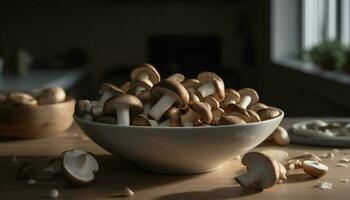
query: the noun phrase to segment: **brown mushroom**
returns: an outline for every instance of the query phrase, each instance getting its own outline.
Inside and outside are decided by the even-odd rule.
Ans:
[[[93,119],[91,113],[92,115],[92,108],[96,106],[98,102],[97,101],[81,100],[80,100],[76,103],[75,108],[75,115],[89,121],[92,121]]]
[[[117,124],[120,125],[125,126],[129,126],[130,124],[130,114],[136,115],[141,113],[143,110],[143,105],[141,101],[135,96],[127,94],[123,94],[118,96],[112,97],[105,102],[104,106],[103,113],[107,115],[116,114],[117,118]]]
[[[219,108],[212,110],[213,117],[212,122],[211,124],[214,125],[217,123],[224,114],[224,110],[222,108]]]
[[[259,103],[256,103],[253,105],[248,106],[248,109],[252,110],[256,112],[257,112],[262,109],[268,108],[268,106],[262,103],[258,102]]]
[[[92,108],[91,112],[93,116],[99,116],[103,114],[103,108],[106,101],[110,98],[114,96],[118,96],[125,93],[125,92],[116,86],[110,83],[103,83],[101,87],[99,92],[101,96],[100,99],[96,105]]]
[[[236,116],[242,119],[246,122],[250,122],[251,118],[250,120],[250,114],[244,109],[239,106],[236,105],[238,104],[230,104],[226,106],[224,110],[225,110],[226,115],[235,116]]]
[[[224,116],[226,115],[223,116],[218,120],[217,125],[228,125],[241,124],[245,124],[246,122],[242,119],[236,116]]]
[[[205,103],[206,103],[210,106],[211,110],[215,110],[219,108],[220,108],[220,103],[217,99],[212,96],[208,96],[206,97],[201,101]]]
[[[327,173],[329,168],[325,165],[317,161],[311,160],[304,160],[302,163],[302,167],[305,172],[306,173],[316,178],[319,178],[323,176]]]
[[[193,122],[196,120],[200,119],[203,123],[208,124],[211,122],[212,118],[212,113],[209,106],[205,103],[197,101],[193,101],[195,102],[190,102],[188,105],[190,109],[189,110],[187,113],[181,116],[181,124],[184,126],[193,126]]]
[[[180,122],[181,112],[178,108],[174,107],[170,107],[165,113],[161,119],[161,123],[159,123],[159,126],[166,127],[177,127],[181,125]],[[163,118],[165,119],[162,119]]]
[[[140,114],[136,116],[133,120],[132,125],[137,126],[158,126],[158,122],[154,120],[150,119],[149,120],[145,114]]]
[[[153,85],[159,82],[160,80],[160,75],[156,68],[150,64],[146,63],[144,63],[135,67],[131,72],[130,76],[132,80],[143,80],[141,81],[149,80],[151,81]]]
[[[40,104],[52,104],[61,102],[65,101],[66,97],[66,94],[63,88],[59,87],[51,87],[53,88],[49,88],[42,90],[38,97],[37,97],[39,105]]]
[[[290,143],[290,139],[288,133],[283,127],[279,126],[279,127],[274,130],[274,131],[270,136],[271,140],[275,143],[281,146],[284,146],[289,144]]]
[[[125,82],[124,84],[120,86],[120,88],[123,92],[124,90],[124,93],[127,93],[130,88],[131,84],[130,82]]]
[[[255,111],[251,110],[248,109],[247,111],[250,117],[249,123],[250,122],[257,122],[261,121],[260,117]]]
[[[168,80],[178,82],[180,83],[184,81],[185,80],[185,76],[183,74],[177,73],[175,73],[173,74],[166,79]]]
[[[150,90],[143,90],[137,97],[142,101],[144,108],[143,113],[146,115],[148,115],[149,111],[150,110],[152,105],[153,105],[154,101],[150,92]]]
[[[214,96],[221,102],[225,97],[225,86],[223,81],[219,76],[214,73],[210,72],[201,72],[197,77],[197,78],[201,83],[203,85],[196,89],[196,95],[200,97],[201,100],[207,96],[213,95]]]
[[[150,90],[152,88],[153,84],[150,80],[146,79],[147,80],[140,80],[132,81],[130,87],[130,89],[128,91],[129,94],[135,94],[133,95],[138,96],[142,91],[146,90]]]
[[[236,104],[240,101],[241,97],[239,93],[235,90],[230,88],[225,88],[225,98],[221,103],[221,107],[224,108],[229,104]]]
[[[200,101],[199,97],[195,94],[196,89],[201,86],[201,84],[199,80],[197,79],[187,79],[180,83],[187,89],[187,90],[189,94],[190,98],[190,101]]]
[[[188,104],[189,100],[189,95],[186,89],[178,82],[166,80],[163,80],[154,86],[151,90],[151,95],[157,98],[159,98],[157,102],[153,106],[149,112],[149,117],[157,121],[159,121],[162,116],[171,106],[175,104],[176,107],[183,108]]]
[[[270,107],[268,108],[259,110],[257,113],[259,114],[261,121],[266,120],[278,117],[280,114],[280,113],[277,109]]]
[[[257,93],[254,89],[248,88],[243,88],[238,91],[241,97],[241,99],[238,103],[238,105],[245,109],[250,105],[254,105],[255,104],[259,101],[259,97]]]
[[[8,100],[9,104],[15,105],[26,106],[33,106],[38,105],[38,103],[36,99],[32,96],[26,93],[18,92],[13,92],[8,95]]]

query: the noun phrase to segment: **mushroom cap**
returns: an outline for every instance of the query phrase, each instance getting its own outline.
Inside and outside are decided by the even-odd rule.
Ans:
[[[64,152],[62,155],[62,168],[65,176],[72,184],[77,185],[86,185],[93,181],[95,177],[95,175],[99,169],[98,163],[92,154],[78,149],[72,149],[74,150],[69,150]]]
[[[37,100],[32,96],[26,93],[18,92],[13,92],[8,95],[8,100],[7,100],[10,104],[17,105],[30,106],[34,106],[38,104]]]
[[[200,81],[197,79],[187,79],[181,82],[181,83],[186,89],[189,88],[195,88],[195,89],[201,86],[202,85]]]
[[[259,98],[258,94],[254,89],[248,88],[245,88],[241,89],[237,92],[239,92],[241,97],[245,96],[249,96],[251,97],[251,101],[249,105],[253,105],[257,103],[258,101],[259,103]]]
[[[216,98],[221,102],[222,101],[225,99],[225,86],[223,81],[219,76],[214,73],[210,72],[200,72],[202,73],[198,74],[197,79],[203,84],[207,83],[208,82],[212,81],[215,87],[216,91],[215,95],[212,95]]]
[[[250,116],[248,112],[243,108],[240,105],[236,104],[228,104],[225,108],[225,110],[224,108],[226,114],[228,115],[232,115],[237,116],[242,119],[246,121],[247,122],[251,121],[250,120]]]
[[[44,89],[38,97],[37,97],[39,105],[40,104],[48,104],[61,102],[65,101],[66,97],[66,94],[63,88],[59,87],[51,87],[53,88],[48,88]]]
[[[180,120],[181,112],[178,108],[174,107],[170,107],[165,113],[163,116],[165,116],[167,118],[171,119]]]
[[[280,112],[278,110],[271,107],[268,108],[259,110],[257,113],[258,113],[262,121],[265,120],[271,119],[279,116],[280,114]]]
[[[117,118],[114,116],[108,116],[103,115],[99,116],[95,116],[93,119],[93,121],[101,123],[112,124],[117,124]]]
[[[125,92],[123,93],[126,93],[130,88],[131,83],[129,82],[125,82],[124,84],[120,86],[120,89]]]
[[[302,164],[302,167],[305,172],[306,173],[314,177],[319,178],[323,176],[327,173],[329,168],[325,165],[314,160],[304,160]]]
[[[159,98],[163,95],[166,94],[171,95],[176,98],[176,102],[175,103],[176,107],[183,108],[188,104],[189,100],[189,95],[186,89],[178,82],[167,80],[163,80],[161,81],[152,87],[151,91],[151,95],[157,98]]]
[[[290,140],[287,130],[280,126],[278,127],[277,127],[271,135],[271,137],[275,143],[277,143],[279,145],[284,146],[289,144],[290,142]]]
[[[128,91],[129,94],[135,93],[135,91],[136,87],[141,86],[145,88],[146,90],[150,90],[152,88],[153,84],[150,80],[134,80],[136,81],[132,81],[130,85],[130,89]]]
[[[149,80],[154,84],[158,83],[160,80],[160,75],[156,68],[152,65],[147,63],[143,63],[136,66],[131,72],[130,76],[132,80],[136,79],[141,73],[147,73],[149,77]]]
[[[118,95],[126,93],[123,90],[116,86],[110,83],[103,83],[100,89],[99,94],[102,95],[103,95],[104,92],[109,92],[115,95]]]
[[[196,101],[192,102],[191,101],[188,105],[192,111],[196,113],[196,114],[200,116],[200,119],[203,123],[208,124],[211,122],[213,116],[211,110],[207,104],[202,102]]]
[[[79,100],[75,105],[75,115],[79,117],[82,117],[85,113],[86,115],[85,110],[86,106],[91,102],[88,100]]]
[[[263,103],[257,102],[259,103],[249,105],[248,107],[249,109],[254,111],[257,112],[262,109],[268,108],[268,106]]]
[[[185,76],[183,74],[179,73],[175,73],[173,74],[166,79],[169,80],[181,83],[182,82],[185,80]]]
[[[217,125],[226,125],[241,124],[245,124],[246,122],[242,119],[236,116],[223,116],[218,120]]]
[[[248,109],[247,111],[250,117],[250,121],[248,122],[256,122],[261,121],[260,117],[255,111],[251,110]]]
[[[212,123],[216,123],[224,114],[224,110],[222,108],[219,108],[212,110],[213,118]]]
[[[138,115],[133,119],[132,124],[132,125],[137,126],[158,126],[158,122],[154,120],[150,119],[149,120],[145,114],[140,114]]]
[[[280,172],[279,171],[279,167],[278,162],[277,162],[271,158],[262,153],[258,152],[250,152],[246,154],[245,154],[242,159],[242,164],[246,166],[248,171],[253,170],[258,167],[262,167],[264,170],[261,172],[265,174],[263,176],[253,184],[256,188],[261,189],[263,189],[271,187],[276,184],[277,180],[278,182]]]
[[[224,108],[229,102],[235,101],[233,102],[237,103],[239,102],[241,98],[240,93],[233,89],[229,88],[225,88],[225,98],[223,102],[222,103]]]
[[[204,98],[202,102],[207,103],[210,107],[212,110],[218,109],[220,106],[220,104],[218,100],[212,96],[208,96]]]
[[[103,110],[103,113],[109,115],[115,114],[117,108],[121,106],[125,106],[129,107],[129,112],[134,115],[141,113],[143,110],[143,104],[140,99],[139,100],[136,96],[127,94],[123,94],[121,95],[112,97],[105,102]]]

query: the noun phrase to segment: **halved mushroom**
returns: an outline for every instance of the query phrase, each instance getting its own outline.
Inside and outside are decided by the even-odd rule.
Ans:
[[[240,101],[241,97],[239,93],[235,90],[230,88],[225,88],[225,98],[221,103],[221,107],[224,108],[228,105],[231,104],[236,104]]]
[[[242,164],[247,167],[247,173],[239,176],[235,177],[235,179],[242,187],[247,188],[251,186],[255,188],[260,190],[264,189],[269,188],[276,184],[280,177],[280,170],[278,162],[269,157],[262,153],[256,152],[251,152],[244,155],[242,159]]]
[[[144,108],[143,107],[143,112],[145,115],[149,115],[148,114],[150,110],[152,105],[153,105],[154,101],[150,92],[150,90],[143,90],[137,97],[142,101]]]
[[[152,88],[153,84],[151,81],[146,79],[147,80],[140,80],[132,81],[130,87],[129,91],[127,92],[130,94],[135,94],[133,95],[138,96],[142,91],[146,90],[150,90]]]
[[[280,113],[277,109],[270,107],[268,108],[259,110],[257,113],[258,113],[262,121],[278,117],[280,114]]]
[[[99,169],[98,163],[92,154],[78,149],[75,149],[66,151],[61,155],[62,159],[62,170],[66,179],[71,183],[75,185],[81,186],[82,185],[87,185],[92,182],[95,178],[95,176]]]
[[[201,86],[201,84],[199,80],[197,79],[187,79],[180,83],[187,89],[187,90],[190,96],[190,101],[200,101],[199,97],[195,94],[196,89]]]
[[[311,160],[304,160],[302,163],[302,167],[305,172],[306,173],[316,178],[319,178],[323,176],[327,173],[329,168],[325,165],[317,161]]]
[[[196,101],[192,102],[191,101],[188,105],[189,107],[189,111],[185,114],[181,116],[181,124],[184,126],[193,126],[193,122],[199,119],[203,122],[203,123],[208,124],[211,122],[212,118],[212,113],[209,106],[205,103]]]
[[[165,113],[161,119],[161,124],[160,122],[159,125],[159,126],[164,127],[177,127],[181,125],[180,120],[181,115],[181,111],[178,108],[174,107],[170,107]],[[162,120],[162,118],[163,118],[165,119]]]
[[[288,133],[283,127],[279,126],[279,127],[274,130],[274,131],[270,136],[271,140],[275,143],[282,146],[288,145],[290,143],[290,139]]]
[[[14,105],[27,106],[33,106],[38,105],[38,101],[32,96],[26,93],[20,92],[12,92],[14,93],[10,93],[8,96],[7,102],[10,102],[8,103]]]
[[[124,84],[120,86],[120,88],[123,92],[124,90],[124,93],[127,93],[130,88],[131,84],[130,82],[125,82]]]
[[[180,83],[184,81],[185,80],[185,76],[183,74],[177,73],[175,73],[173,74],[166,79],[168,80],[178,82]]]
[[[140,114],[136,116],[133,120],[132,125],[137,126],[158,126],[158,122],[154,120],[150,119],[149,120],[145,114]]]
[[[256,112],[257,112],[262,109],[268,108],[268,106],[262,103],[258,102],[259,103],[256,103],[252,105],[252,103],[249,107],[248,105],[248,109],[252,110]]]
[[[260,117],[255,111],[251,110],[247,110],[248,114],[249,114],[250,118],[249,122],[257,122],[261,121]]]
[[[151,90],[151,95],[159,99],[155,105],[153,106],[149,112],[149,117],[157,121],[159,121],[162,116],[171,106],[175,104],[176,107],[183,108],[188,104],[189,100],[189,95],[186,89],[178,82],[166,80],[163,80],[154,86]]]
[[[66,97],[66,94],[63,88],[59,87],[51,87],[53,88],[49,88],[42,90],[38,97],[37,97],[39,105],[40,104],[52,104],[61,102],[65,101]]]
[[[238,91],[241,97],[241,99],[238,103],[238,105],[245,109],[250,105],[253,105],[259,102],[259,97],[257,93],[254,89],[248,88],[243,88]]]
[[[125,92],[116,86],[110,83],[103,83],[101,87],[99,92],[101,96],[97,104],[94,106],[93,107],[91,111],[93,116],[101,116],[103,113],[103,108],[106,101],[110,98],[114,96],[118,96],[125,93]]]
[[[123,94],[118,96],[112,97],[105,102],[104,106],[103,113],[107,115],[116,114],[117,118],[117,124],[120,125],[125,126],[129,126],[130,124],[130,114],[136,115],[141,113],[143,110],[143,105],[141,101],[135,96],[127,94]]]
[[[217,100],[221,102],[222,101],[225,99],[225,86],[223,81],[219,76],[214,73],[210,72],[203,72],[199,74],[198,75],[197,77],[200,82],[201,82],[202,86],[198,87],[196,91],[197,96],[199,96],[201,100],[202,99],[208,96],[213,95]]]
[[[223,116],[218,120],[217,125],[228,125],[241,124],[245,124],[246,122],[242,119],[236,116],[224,116],[226,115]]]
[[[143,63],[135,67],[131,72],[130,76],[132,80],[140,80],[144,81],[147,80],[151,81],[153,85],[158,83],[159,81],[160,83],[160,75],[156,68],[152,65],[147,63]]]

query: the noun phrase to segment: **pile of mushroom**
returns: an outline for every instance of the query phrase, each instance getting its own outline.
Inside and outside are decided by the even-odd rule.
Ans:
[[[225,88],[224,82],[217,74],[210,72],[200,72],[196,78],[187,78],[183,75],[178,73],[172,75],[165,79],[161,79],[160,75],[155,67],[146,63],[136,66],[130,73],[130,82],[125,83],[119,87],[110,83],[105,83],[101,86],[100,93],[101,97],[97,101],[81,100],[76,103],[75,115],[86,120],[104,123],[110,123],[125,126],[133,125],[138,126],[169,127],[184,126],[188,127],[193,126],[212,126],[251,123],[274,118],[280,115],[279,110],[259,102],[259,98],[258,94],[254,89],[248,88],[244,88],[237,91],[231,88]]]
[[[269,188],[273,186],[279,182],[287,179],[286,174],[294,170],[301,169],[307,174],[315,178],[319,178],[323,176],[328,172],[328,168],[325,164],[321,163],[321,158],[311,153],[306,153],[300,156],[295,157],[290,159],[288,153],[281,150],[270,149],[268,150],[264,150],[257,152],[250,152],[244,155],[241,161],[244,166],[246,166],[247,170],[245,174],[235,177],[235,180],[243,187],[247,189],[252,189],[261,190]]]
[[[66,100],[66,93],[63,88],[59,87],[49,87],[51,88],[47,88],[39,90],[35,92],[31,92],[34,94],[31,94],[23,92],[12,92],[5,94],[0,94],[0,105],[24,106],[34,106],[52,104],[63,102]]]

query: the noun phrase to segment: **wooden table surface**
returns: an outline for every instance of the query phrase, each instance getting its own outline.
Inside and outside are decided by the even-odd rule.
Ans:
[[[308,151],[320,155],[330,152],[335,152],[335,158],[322,160],[330,167],[329,173],[320,180],[333,183],[333,190],[322,190],[316,186],[319,180],[310,177],[298,170],[287,176],[289,180],[261,192],[249,192],[242,189],[233,179],[236,175],[244,173],[245,169],[238,159],[233,160],[220,170],[208,174],[179,176],[154,174],[140,170],[105,151],[83,135],[76,126],[66,132],[54,137],[22,141],[0,141],[0,199],[48,199],[47,195],[51,189],[59,189],[59,199],[113,199],[110,196],[121,191],[126,187],[131,188],[135,193],[134,199],[179,200],[196,199],[200,200],[227,199],[335,199],[350,199],[350,182],[346,183],[340,182],[340,178],[350,178],[350,168],[336,167],[337,161],[344,157],[350,158],[350,149],[341,149],[337,152],[332,148],[321,148],[291,145],[287,147],[277,147],[270,144],[263,144],[257,148],[276,148],[285,150],[292,156],[296,156]],[[57,156],[64,151],[73,148],[78,148],[95,153],[100,166],[100,171],[94,183],[86,187],[74,187],[68,184],[61,176],[51,180],[46,180],[37,175],[38,184],[32,187],[27,185],[25,181],[19,181],[15,179],[16,166],[12,161],[12,156],[17,156],[20,163],[27,162],[33,163],[39,173],[48,160]],[[287,128],[293,123],[306,118],[286,118],[281,125]]]

